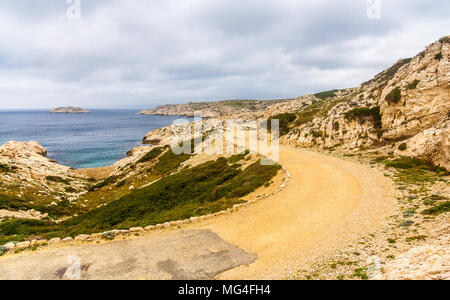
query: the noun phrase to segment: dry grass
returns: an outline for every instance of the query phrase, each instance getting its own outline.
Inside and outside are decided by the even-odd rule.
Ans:
[[[105,179],[105,178],[109,177],[114,170],[115,166],[109,166],[107,167],[91,168],[74,170],[73,173],[91,178],[97,180]]]

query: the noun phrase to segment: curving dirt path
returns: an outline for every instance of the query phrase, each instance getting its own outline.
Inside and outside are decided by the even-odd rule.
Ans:
[[[378,172],[358,164],[282,145],[280,153],[280,162],[291,173],[291,179],[286,188],[280,192],[231,214],[221,216],[188,226],[179,231],[151,235],[130,240],[57,249],[45,249],[36,253],[25,253],[0,259],[0,279],[49,279],[62,278],[67,267],[67,256],[78,255],[82,261],[88,261],[83,270],[83,278],[90,279],[171,279],[187,278],[194,279],[283,279],[302,269],[316,258],[330,255],[360,237],[380,230],[387,222],[386,218],[395,204],[394,191],[390,181]]]

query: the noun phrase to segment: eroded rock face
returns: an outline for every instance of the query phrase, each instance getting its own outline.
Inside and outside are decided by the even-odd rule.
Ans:
[[[10,141],[1,146],[0,147],[0,156],[6,157],[10,159],[23,158],[42,158],[47,156],[47,150],[43,147],[36,141],[22,142]]]
[[[31,190],[40,195],[45,196],[54,193],[66,193],[66,188],[71,188],[75,191],[81,190],[85,187],[86,183],[80,180],[74,180],[70,177],[74,176],[71,168],[59,164],[46,157],[47,153],[46,149],[37,142],[33,141],[23,142],[10,141],[0,147],[0,182],[0,193],[5,192],[11,192],[10,187],[14,187],[18,194],[13,196],[22,197],[22,192]],[[60,183],[57,181],[66,181],[66,183]],[[67,197],[70,200],[72,196]]]
[[[450,250],[448,246],[450,242],[450,235],[447,226],[446,233],[438,236],[428,241],[426,245],[413,248],[407,252],[402,254],[392,262],[387,263],[385,270],[386,272],[383,279],[390,280],[450,280]]]
[[[432,44],[424,51],[412,59],[399,60],[393,67],[379,74],[373,79],[356,88],[342,91],[335,97],[327,102],[335,101],[334,106],[309,122],[293,129],[288,135],[281,139],[284,143],[306,147],[317,146],[322,148],[327,147],[340,147],[346,150],[357,149],[363,147],[393,147],[386,150],[400,156],[412,156],[433,161],[437,165],[450,169],[449,136],[450,98],[450,65],[449,60],[450,44],[450,37],[445,37]],[[356,118],[349,118],[346,114],[357,108],[379,108],[379,117],[381,121],[377,122],[375,114]],[[399,144],[407,144],[407,150],[398,151]],[[391,96],[395,88],[400,93],[398,98]]]
[[[382,136],[387,139],[396,139],[413,136],[433,127],[437,123],[448,116],[450,109],[450,64],[449,60],[450,44],[438,41],[429,46],[426,50],[412,59],[410,63],[401,68],[383,91],[381,95],[381,107],[383,127],[386,131]],[[385,100],[386,96],[396,87],[400,87],[401,93],[401,100],[397,103],[391,103]],[[441,59],[436,58],[439,54],[443,55]]]

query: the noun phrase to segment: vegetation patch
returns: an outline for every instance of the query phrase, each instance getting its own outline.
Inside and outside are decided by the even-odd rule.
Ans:
[[[103,181],[93,186],[88,190],[91,191],[92,191],[100,189],[106,186],[108,186],[115,183],[119,178],[119,176],[115,176],[115,175],[107,178]]]
[[[427,238],[427,236],[421,235],[419,236],[415,236],[406,238],[406,242],[422,241],[425,241]]]
[[[174,151],[169,150],[164,154],[160,157],[158,163],[154,166],[153,171],[160,175],[166,175],[170,174],[179,168],[182,163],[186,161],[192,157],[192,155],[188,154],[183,154],[177,155],[172,152]]]
[[[7,252],[7,248],[3,246],[0,246],[0,256],[2,256]]]
[[[386,167],[390,167],[396,169],[397,173],[396,175],[399,180],[405,182],[419,183],[428,182],[435,182],[439,177],[448,176],[450,172],[449,172],[444,168],[436,166],[431,162],[415,158],[406,157],[402,157],[397,159],[391,160],[386,160],[384,163]]]
[[[420,82],[420,80],[416,80],[418,79],[415,80],[411,83],[407,85],[407,89],[409,90],[413,90],[417,88],[417,86]]]
[[[122,187],[126,185],[126,180],[123,180],[119,182],[116,186],[118,188]]]
[[[443,203],[426,210],[422,212],[422,214],[427,215],[437,215],[445,213],[450,212],[450,201],[448,201]]]
[[[379,129],[383,128],[382,127],[382,117],[380,111],[380,107],[376,106],[378,107],[368,108],[369,107],[356,108],[350,111],[349,111],[345,114],[345,118],[348,120],[357,120],[362,123],[369,119],[373,122],[375,127]]]
[[[291,123],[295,121],[297,118],[297,114],[293,113],[283,113],[285,114],[281,114],[270,117],[267,121],[267,124],[268,130],[271,130],[271,121],[274,120],[279,120],[279,126],[280,136],[283,136],[289,133],[291,129]]]
[[[387,81],[393,78],[400,68],[409,63],[410,61],[411,63],[412,58],[406,58],[408,59],[403,59],[399,61],[390,68],[384,72],[382,74],[381,80],[385,80]]]
[[[441,52],[437,54],[436,54],[434,58],[437,60],[441,60],[443,57],[442,53]]]
[[[232,156],[228,159],[228,162],[231,164],[235,164],[239,162],[245,158],[250,152],[251,151],[247,150],[245,152],[241,154],[237,154]]]
[[[314,96],[322,100],[324,100],[330,98],[336,97],[336,93],[340,90],[336,89],[335,89],[333,90],[327,91],[314,94]]]
[[[64,183],[68,184],[69,182],[69,181],[61,177],[57,176],[47,176],[46,179],[48,181],[58,183]]]
[[[15,171],[17,168],[9,166],[10,165],[0,164],[0,173],[15,173]]]
[[[99,232],[115,229],[125,229],[138,226],[145,226],[198,216],[225,210],[238,203],[242,203],[241,198],[270,182],[280,169],[280,165],[268,166],[262,166],[260,160],[242,171],[237,164],[230,165],[227,159],[221,158],[175,174],[165,177],[149,186],[136,190],[109,204],[58,224],[44,221],[14,220],[5,222],[0,225],[0,242],[6,242],[13,240],[19,241],[32,236],[47,238],[69,236],[75,236],[79,234]]]
[[[386,95],[385,100],[390,104],[396,104],[400,102],[401,100],[401,91],[400,87],[395,87],[390,93]]]
[[[140,163],[145,163],[151,161],[155,159],[163,153],[165,149],[165,147],[157,147],[155,148],[154,148],[137,161],[138,165]]]
[[[354,273],[351,277],[352,278],[358,278],[362,280],[368,280],[368,269],[366,268],[358,268],[360,269],[356,269]]]
[[[398,149],[401,151],[406,151],[407,149],[407,144],[405,143],[403,143],[399,145]]]

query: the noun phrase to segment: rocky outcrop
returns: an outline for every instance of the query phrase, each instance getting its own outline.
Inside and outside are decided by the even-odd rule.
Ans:
[[[0,193],[5,193],[9,194],[17,192],[16,196],[20,198],[28,192],[44,197],[50,195],[63,194],[67,194],[68,188],[75,193],[84,189],[86,185],[86,181],[76,179],[72,169],[66,166],[61,165],[54,161],[46,157],[48,151],[36,141],[22,142],[10,141],[0,147]],[[68,195],[67,200],[75,200],[76,195],[72,196]]]
[[[236,109],[231,113],[226,109],[214,115],[222,121],[228,118],[253,119],[267,118],[286,113],[297,114],[297,120],[290,125],[289,133],[281,138],[282,143],[303,147],[333,148],[349,152],[371,148],[375,148],[386,154],[416,157],[431,161],[437,165],[450,169],[449,130],[450,126],[450,66],[449,59],[450,37],[444,37],[426,48],[426,50],[411,59],[401,59],[390,68],[377,75],[371,80],[362,84],[358,87],[314,95],[307,95],[294,100],[276,103],[266,107],[264,111],[256,110],[250,113],[245,108]],[[217,103],[204,103],[199,107],[192,104],[161,107],[150,112],[152,113],[193,115],[194,110],[217,107]],[[145,144],[169,144],[175,137],[172,126],[149,132],[144,139]],[[226,107],[225,102],[220,105]]]
[[[250,113],[263,112],[268,107],[274,104],[285,102],[288,100],[273,100],[269,101],[247,100],[231,100],[227,101],[212,102],[196,103],[191,103],[175,105],[166,105],[157,107],[157,108],[141,111],[140,114],[145,115],[154,115],[177,116],[193,117],[196,111],[200,111],[203,118],[218,118],[235,114]]]
[[[448,246],[450,242],[449,226],[447,225],[443,230],[445,234],[439,233],[428,241],[426,245],[415,247],[404,253],[403,253],[393,261],[387,263],[384,274],[382,279],[391,280],[450,280],[450,250]]]
[[[55,113],[72,114],[89,113],[91,112],[87,110],[79,107],[58,107],[60,108],[56,108],[50,111],[50,113]]]
[[[0,147],[0,157],[5,157],[11,159],[17,159],[22,158],[27,159],[31,158],[39,160],[45,158],[47,154],[47,150],[43,147],[36,141],[23,142],[9,141]]]
[[[389,69],[379,74],[373,79],[356,88],[342,91],[337,96],[327,99],[323,103],[324,109],[312,120],[292,130],[287,136],[283,137],[283,142],[290,144],[306,147],[317,146],[323,148],[334,148],[339,147],[346,151],[370,147],[377,147],[399,156],[411,156],[433,161],[437,165],[450,169],[449,137],[450,97],[450,65],[449,61],[450,37],[445,37],[429,46],[424,51],[413,58],[400,60]]]

